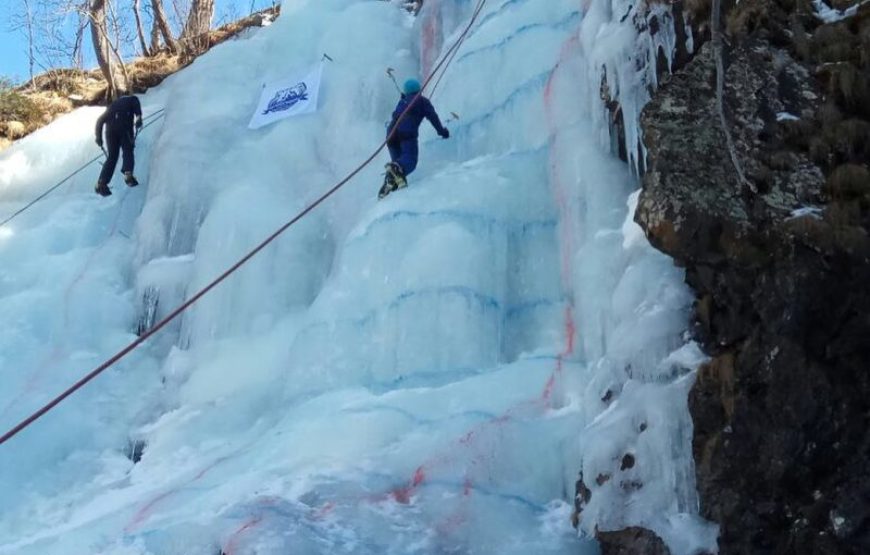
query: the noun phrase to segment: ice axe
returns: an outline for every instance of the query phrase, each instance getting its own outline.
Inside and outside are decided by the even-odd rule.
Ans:
[[[394,74],[395,70],[391,67],[388,67],[386,71],[387,74],[393,83],[397,91],[398,91],[400,95],[403,94],[401,89],[396,79]]]
[[[450,117],[446,119],[444,123],[449,123],[453,121],[457,121],[461,118],[460,117],[456,112],[450,112]]]

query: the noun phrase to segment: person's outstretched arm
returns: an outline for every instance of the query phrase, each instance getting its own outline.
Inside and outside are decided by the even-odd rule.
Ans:
[[[422,97],[421,101],[424,102],[424,115],[429,122],[430,122],[437,132],[442,138],[449,138],[450,134],[446,127],[443,126],[438,115],[430,101]]]

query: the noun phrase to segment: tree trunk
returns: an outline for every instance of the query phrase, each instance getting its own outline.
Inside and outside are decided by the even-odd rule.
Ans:
[[[142,51],[142,55],[146,57],[151,55],[151,53],[146,42],[143,28],[140,13],[140,0],[133,0],[133,10],[137,29],[137,33]]]
[[[214,0],[192,0],[190,11],[182,35],[185,53],[189,55],[196,55],[205,51],[208,47],[210,29],[215,7]]]
[[[33,18],[29,0],[24,0],[24,3],[26,15],[26,32],[28,43],[29,77],[32,86],[34,83],[35,72],[34,69],[35,62],[34,41]]]
[[[78,69],[83,69],[83,62],[84,38],[85,30],[88,26],[88,19],[84,12],[86,10],[82,9],[77,11],[77,25],[73,48],[71,56],[73,65]]]
[[[161,46],[161,32],[159,27],[155,21],[152,25],[151,32],[151,44],[150,48],[152,55],[156,55],[159,51]]]
[[[171,53],[176,53],[180,50],[177,42],[174,38],[164,10],[162,0],[151,0],[153,15],[156,26],[160,29],[164,42]]]
[[[90,21],[92,40],[97,61],[106,80],[108,89],[107,94],[108,99],[113,99],[128,88],[124,72],[119,69],[116,55],[113,57],[114,49],[109,38],[106,20],[106,0],[91,0],[88,10]]]

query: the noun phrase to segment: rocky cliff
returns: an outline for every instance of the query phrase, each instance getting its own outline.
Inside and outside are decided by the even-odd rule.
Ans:
[[[744,0],[721,7],[720,33],[710,33],[711,4],[685,5],[704,42],[684,65],[666,79],[641,117],[648,159],[636,219],[655,246],[686,268],[688,282],[697,294],[694,332],[713,359],[700,370],[689,402],[694,422],[694,449],[702,515],[720,524],[720,554],[784,553],[870,553],[870,181],[870,6],[841,1],[831,6],[807,0]]]

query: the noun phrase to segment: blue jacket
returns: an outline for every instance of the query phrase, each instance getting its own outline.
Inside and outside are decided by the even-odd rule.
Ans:
[[[392,129],[400,116],[416,97],[420,97],[414,104],[399,124],[393,139],[398,140],[413,139],[418,137],[418,129],[424,118],[428,120],[439,134],[443,136],[447,132],[440,120],[432,104],[428,99],[418,93],[411,95],[403,95],[396,107],[393,113],[391,123],[388,129]]]
[[[134,118],[142,119],[142,113],[140,101],[137,96],[122,96],[111,104],[98,119],[96,125],[96,137],[102,137],[103,126],[107,125],[114,130],[119,132],[133,134]]]

